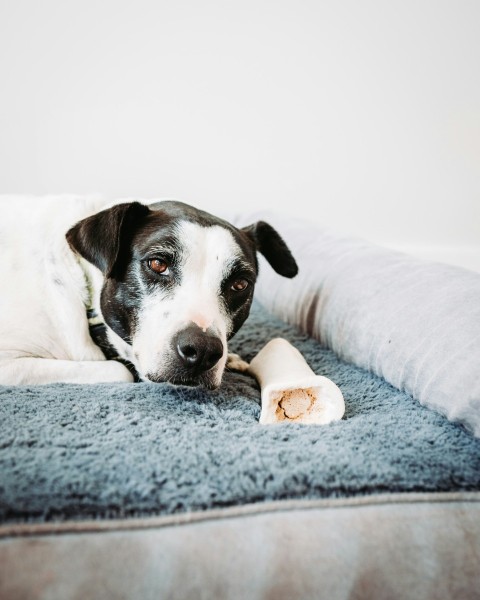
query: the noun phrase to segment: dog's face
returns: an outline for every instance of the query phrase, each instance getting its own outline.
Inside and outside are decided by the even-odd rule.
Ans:
[[[297,272],[297,265],[285,243],[271,226],[262,221],[241,230],[211,215],[179,202],[167,201],[147,206],[138,203],[120,204],[81,221],[66,234],[71,247],[104,273],[104,283],[101,295],[101,308],[106,324],[131,347],[141,377],[155,382],[168,381],[175,384],[201,385],[211,389],[219,387],[227,358],[227,341],[236,333],[248,316],[258,270],[256,252],[260,251],[279,274],[292,278]]]

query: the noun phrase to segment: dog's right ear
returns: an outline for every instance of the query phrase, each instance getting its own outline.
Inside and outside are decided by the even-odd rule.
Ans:
[[[71,248],[92,264],[99,268],[106,277],[115,277],[123,254],[128,248],[132,237],[141,219],[150,213],[150,208],[138,202],[131,202],[117,205],[89,217],[77,223],[66,233],[66,238]]]
[[[288,247],[277,231],[269,224],[263,221],[259,221],[249,226],[242,228],[241,232],[244,232],[253,243],[256,250],[262,254],[277,273],[288,278],[292,278],[296,276],[298,272],[298,266]]]

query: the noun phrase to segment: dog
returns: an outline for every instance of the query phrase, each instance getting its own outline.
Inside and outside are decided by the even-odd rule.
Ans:
[[[0,238],[2,291],[0,295],[0,384],[9,385],[47,384],[56,382],[79,383],[150,381],[215,389],[220,385],[226,365],[243,371],[245,364],[237,355],[228,355],[227,343],[248,317],[258,273],[257,251],[261,253],[279,275],[290,278],[297,274],[298,267],[288,247],[275,229],[262,221],[240,229],[208,213],[178,201],[163,201],[146,204],[135,201],[118,202],[103,208],[95,199],[51,199],[22,198],[18,206],[11,206],[15,198],[2,200]],[[103,341],[96,343],[92,334],[96,326],[104,329]]]

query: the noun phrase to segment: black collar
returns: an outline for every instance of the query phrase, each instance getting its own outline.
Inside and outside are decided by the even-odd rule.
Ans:
[[[108,339],[107,328],[105,324],[93,308],[89,308],[87,311],[87,317],[89,324],[89,330],[91,338],[102,351],[107,360],[115,360],[121,363],[129,370],[133,377],[135,382],[140,382],[142,381],[134,365],[129,361],[119,356],[118,352]]]

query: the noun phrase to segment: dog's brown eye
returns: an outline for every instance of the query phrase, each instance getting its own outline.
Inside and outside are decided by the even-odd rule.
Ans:
[[[234,281],[230,288],[234,291],[241,291],[245,290],[248,286],[249,284],[247,280],[243,279],[239,279],[235,281]]]
[[[148,261],[148,265],[151,270],[158,274],[163,274],[165,275],[169,273],[168,265],[166,262],[160,259],[151,259]]]

